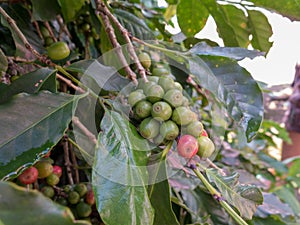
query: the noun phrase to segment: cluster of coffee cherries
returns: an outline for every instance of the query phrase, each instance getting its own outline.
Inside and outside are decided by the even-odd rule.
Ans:
[[[208,136],[202,124],[198,119],[198,115],[189,108],[189,99],[184,94],[182,85],[174,80],[168,69],[162,66],[151,67],[151,59],[147,52],[141,52],[139,56],[140,61],[146,69],[151,69],[150,76],[147,76],[148,82],[141,80],[135,89],[129,94],[127,99],[130,106],[133,118],[139,121],[138,130],[141,136],[158,145],[163,145],[170,141],[177,140],[177,148],[179,155],[185,158],[190,158],[197,154],[202,158],[207,158],[211,156],[215,149],[214,144]]]
[[[58,187],[62,173],[62,168],[58,165],[53,165],[52,161],[48,156],[47,158],[43,158],[33,166],[28,168],[21,173],[18,177],[17,183],[24,185],[29,186],[37,182],[39,191],[45,196],[62,205],[69,207],[73,213],[76,219],[88,218],[92,212],[92,208],[95,204],[94,194],[90,186],[82,182],[77,184],[71,185],[65,185],[62,187]]]

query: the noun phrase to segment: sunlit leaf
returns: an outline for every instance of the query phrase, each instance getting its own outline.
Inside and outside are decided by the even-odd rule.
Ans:
[[[73,111],[79,99],[85,95],[75,96],[64,94],[55,94],[47,92],[42,92],[38,94],[32,95],[21,93],[14,97],[10,100],[0,105],[0,133],[0,179],[9,174],[13,176],[17,170],[19,171],[23,169],[23,166],[27,166],[34,163],[38,159],[61,139],[73,115]]]
[[[95,153],[95,160],[93,168],[92,180],[97,204],[97,208],[103,221],[108,224],[113,225],[139,224],[152,225],[154,218],[154,213],[148,195],[146,187],[148,179],[147,168],[146,170],[147,160],[147,141],[138,134],[135,127],[119,114],[115,112],[107,111],[101,123],[101,131],[98,138],[98,147]]]
[[[76,15],[79,11],[84,5],[85,4],[85,0],[75,0],[77,1],[69,0],[58,0],[59,5],[60,5],[63,16],[66,22],[69,22],[75,19],[76,17]]]

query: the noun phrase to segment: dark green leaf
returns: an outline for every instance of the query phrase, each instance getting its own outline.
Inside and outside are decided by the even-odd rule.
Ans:
[[[283,186],[277,189],[276,189],[274,193],[284,202],[288,204],[293,211],[295,215],[300,215],[300,204],[298,199],[294,192],[294,189],[290,190],[287,188]]]
[[[33,20],[42,21],[49,21],[55,19],[60,10],[57,0],[32,0],[32,14]]]
[[[42,92],[35,95],[30,95],[22,93],[14,97],[9,101],[4,104],[0,105],[0,132],[0,179],[11,173],[12,177],[18,169],[18,173],[24,164],[28,165],[34,163],[45,152],[59,141],[63,135],[73,115],[73,111],[76,106],[78,100],[84,96],[74,96],[63,94],[54,94],[47,92]]]
[[[1,26],[0,27],[0,47],[7,56],[14,56],[15,54],[16,48],[12,35],[10,31],[7,27]]]
[[[257,83],[245,69],[238,65],[236,61],[225,58],[217,57],[202,56],[203,61],[199,58],[189,58],[189,71],[196,76],[196,80],[201,86],[210,91],[218,100],[224,104],[230,116],[235,120],[236,120],[246,133],[246,136],[249,142],[254,137],[261,124],[263,115],[263,100],[261,91]]]
[[[238,46],[246,48],[249,44],[249,35],[250,35],[248,27],[248,20],[243,10],[240,9],[232,5],[227,4],[225,5],[219,5],[220,10],[225,17],[226,19],[226,23],[232,28],[234,32],[235,33],[230,36],[234,36],[238,43]]]
[[[76,15],[79,11],[84,5],[85,4],[85,0],[75,0],[77,1],[71,0],[58,0],[59,5],[60,5],[64,20],[67,22],[69,22],[75,19],[76,17]]]
[[[154,213],[148,195],[146,187],[148,181],[147,168],[147,154],[150,149],[148,142],[137,133],[136,128],[118,113],[111,111],[106,111],[105,115],[101,123],[101,131],[98,138],[98,147],[96,150],[92,177],[98,210],[103,221],[108,224],[113,225],[139,224],[152,225],[154,218]]]
[[[123,77],[119,74],[115,68],[106,66],[102,64],[97,60],[92,59],[90,60],[84,60],[76,62],[67,67],[67,70],[74,72],[77,72],[83,75],[81,79],[81,82],[91,89],[96,93],[100,93],[101,89],[108,91],[119,91],[125,86],[130,83],[130,80]]]
[[[293,212],[289,205],[281,202],[279,198],[275,195],[270,193],[263,193],[264,202],[263,205],[258,206],[257,210],[255,214],[255,215],[260,217],[262,218],[266,218],[270,215],[281,215],[282,217],[293,216]]]
[[[270,120],[264,120],[261,127],[262,129],[266,129],[271,132],[279,138],[280,138],[284,141],[290,144],[291,144],[291,140],[289,136],[289,134],[285,128],[283,127],[278,123],[274,121]],[[271,130],[274,129],[276,130],[275,133]]]
[[[266,218],[255,218],[253,219],[251,224],[258,225],[285,225],[287,224],[283,221],[277,218],[272,217],[274,216],[270,216]],[[295,223],[294,225],[296,225]]]
[[[256,6],[265,8],[271,11],[275,11],[291,19],[292,20],[300,20],[300,9],[299,2],[294,0],[277,1],[269,0],[249,0],[255,4],[255,6]]]
[[[251,30],[252,38],[251,42],[252,46],[256,49],[258,49],[264,52],[268,52],[272,46],[273,43],[269,41],[269,39],[272,35],[273,34],[271,25],[269,23],[267,18],[262,12],[254,10],[247,10],[249,22],[249,26]]]
[[[263,196],[259,189],[255,186],[251,185],[246,185],[242,186],[238,184],[237,178],[237,174],[232,174],[231,176],[225,177],[221,176],[215,169],[207,169],[206,173],[210,182],[215,183],[222,195],[227,201],[238,209],[242,217],[244,217],[247,219],[251,219],[256,210],[258,204],[262,204],[263,200]]]
[[[37,34],[31,22],[31,18],[27,10],[22,5],[18,4],[14,4],[10,5],[2,5],[3,8],[10,16],[14,20],[21,31],[25,36],[31,45],[34,49],[40,52],[44,52],[45,49],[44,49],[42,41]],[[15,55],[18,56],[28,59],[34,58],[33,54],[24,46],[24,44],[18,36],[15,31],[1,15],[1,23],[6,27],[8,27],[12,34],[16,47],[17,50]]]
[[[8,62],[6,57],[4,53],[0,47],[0,74],[2,77],[3,73],[5,73],[8,67]],[[0,95],[1,97],[1,93]]]
[[[23,75],[12,83],[11,85],[6,86],[6,88],[0,89],[0,97],[1,95],[0,103],[7,101],[10,98],[14,95],[19,93],[24,92],[31,94],[37,93],[42,90],[47,90],[52,92],[56,92],[56,70],[54,70],[47,68],[42,68],[33,72],[26,74]]]
[[[57,224],[70,225],[89,225],[90,223],[86,221],[80,220],[76,221],[72,213],[69,208],[58,204],[46,197],[40,192],[35,190],[28,190],[15,184],[7,182],[0,182],[0,224],[11,225],[15,224],[22,225],[32,225],[36,224],[51,225]]]
[[[234,28],[228,23],[225,13],[221,10],[220,5],[214,0],[204,0],[201,2],[205,5],[209,12],[211,14],[215,21],[217,26],[217,30],[221,38],[223,39],[225,46],[231,47],[235,47],[239,46],[239,42],[235,34]]]
[[[209,14],[206,8],[201,2],[200,0],[181,0],[177,7],[177,13],[178,23],[181,29],[181,30],[186,36],[191,37],[198,33],[201,29],[202,30],[206,23]]]
[[[153,225],[162,225],[160,224],[169,225],[179,225],[179,224],[173,211],[172,208],[170,196],[170,188],[167,177],[166,168],[166,164],[165,159],[161,159],[160,156],[158,160],[153,160],[148,166],[150,186],[149,187],[149,196],[153,209],[154,207],[155,214],[154,221]],[[161,178],[164,177],[163,181],[157,177]]]
[[[149,40],[153,39],[154,36],[153,35],[152,31],[146,24],[142,19],[137,17],[133,14],[121,9],[115,9],[113,12],[116,17],[123,26],[134,36],[140,39]]]
[[[241,60],[247,57],[251,59],[252,59],[258,56],[263,56],[264,54],[265,53],[253,50],[249,50],[244,48],[236,47],[221,47],[215,46],[217,47],[212,47],[204,42],[201,42],[193,46],[189,51],[192,53],[199,55],[200,55],[221,56],[237,60]]]

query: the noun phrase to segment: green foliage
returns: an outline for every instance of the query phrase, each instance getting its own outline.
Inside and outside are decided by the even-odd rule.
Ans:
[[[77,221],[76,206],[70,204],[66,207],[59,206],[53,201],[64,200],[75,187],[68,187],[72,176],[78,172],[78,177],[89,184],[88,189],[92,189],[97,203],[96,207],[90,207],[93,211],[89,218],[93,224],[163,224],[167,225],[190,224],[244,224],[244,219],[249,224],[298,224],[300,208],[295,192],[300,188],[299,171],[299,159],[295,158],[291,167],[273,157],[268,150],[277,148],[276,138],[290,143],[287,131],[274,121],[263,120],[263,105],[262,90],[249,72],[239,65],[239,60],[265,55],[271,48],[272,27],[262,10],[256,7],[278,12],[293,20],[299,20],[299,6],[292,0],[285,1],[253,0],[249,2],[202,0],[167,0],[167,7],[158,7],[157,1],[103,1],[110,13],[96,11],[99,1],[71,0],[33,0],[24,2],[1,3],[0,46],[0,72],[2,80],[0,87],[0,177],[0,184],[0,204],[0,224],[51,224],[54,219],[56,224],[91,224],[84,221]],[[145,82],[142,77],[146,74],[151,82],[155,82],[154,69],[165,70],[170,82],[174,79],[182,85],[186,102],[204,126],[217,151],[207,161],[197,156],[187,160],[177,154],[177,142],[162,140],[162,144],[157,146],[150,140],[142,138],[139,133],[141,118],[134,117],[132,108],[127,104],[129,93],[136,89],[135,72],[139,88]],[[52,200],[44,197],[39,192],[21,188],[10,182],[18,182],[16,178],[23,170],[39,161],[54,161],[44,157],[50,150],[55,162],[64,164],[68,173],[54,188],[55,192]],[[63,60],[52,62],[45,54],[50,42],[63,41],[71,50],[70,56]],[[209,15],[214,20],[225,47],[220,46],[208,39],[198,39],[197,35],[205,26]],[[136,55],[144,51],[151,57],[151,66],[145,70],[138,64]],[[177,18],[181,33],[173,36],[166,28],[174,25],[173,15]],[[45,183],[38,181],[33,188],[40,190]],[[66,159],[69,153],[72,158],[73,167]],[[194,169],[197,165],[201,170],[197,176]],[[28,40],[30,46],[24,44],[24,39]],[[3,10],[14,20],[7,18]],[[246,49],[251,45],[255,50]],[[181,131],[187,128],[181,125]],[[115,18],[120,24],[114,23]]]

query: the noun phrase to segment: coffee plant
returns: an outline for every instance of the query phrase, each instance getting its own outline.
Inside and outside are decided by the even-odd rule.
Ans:
[[[157,0],[5,0],[0,2],[0,128],[0,225],[71,224],[145,225],[160,224],[166,225],[201,224],[227,225],[300,224],[299,184],[299,158],[282,163],[272,155],[270,149],[278,148],[276,138],[290,142],[287,132],[276,121],[264,120],[263,96],[264,86],[253,79],[250,73],[238,64],[241,59],[266,55],[273,45],[269,40],[272,34],[272,28],[262,10],[274,11],[294,21],[300,20],[300,8],[295,0],[279,1],[257,0],[242,1],[184,0],[167,0],[162,7]],[[198,38],[196,34],[204,28],[209,16],[216,22],[218,33],[225,46],[220,46],[211,40]],[[172,35],[166,27],[175,25],[173,18],[177,18],[181,33]]]

